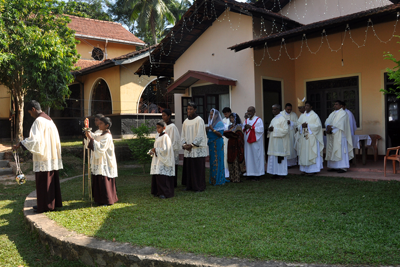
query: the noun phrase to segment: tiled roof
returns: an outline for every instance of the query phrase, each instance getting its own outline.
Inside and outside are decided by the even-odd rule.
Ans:
[[[330,34],[344,30],[347,23],[350,27],[352,29],[366,26],[368,19],[371,19],[374,24],[395,20],[399,16],[395,14],[400,11],[400,4],[394,4],[372,9],[348,15],[334,18],[309,24],[300,27],[263,37],[238,44],[228,48],[237,52],[247,48],[260,46],[264,46],[267,42],[269,47],[270,46],[280,45],[284,37],[286,43],[300,40],[305,33],[308,39],[316,36],[321,37],[321,33],[324,29],[328,35]]]
[[[108,39],[110,42],[125,43],[135,45],[145,45],[145,43],[133,34],[124,28],[121,24],[113,22],[92,19],[68,15],[71,20],[68,26],[72,29],[76,31],[75,35],[78,37],[93,39],[99,39],[104,40]]]
[[[199,80],[203,80],[214,84],[223,85],[230,85],[235,86],[236,84],[236,80],[207,72],[190,70],[184,74],[176,80],[169,86],[167,87],[167,91],[168,93],[174,90],[184,92],[185,88],[186,89],[195,83]]]
[[[123,61],[138,56],[147,52],[151,51],[156,46],[151,46],[140,50],[134,51],[124,55],[110,59],[107,59],[103,61],[89,60],[80,59],[75,65],[76,67],[80,67],[80,69],[76,71],[72,72],[72,74],[76,76],[80,76],[84,75],[104,69],[112,67],[121,64],[121,63],[117,61]]]
[[[74,65],[77,67],[81,67],[79,68],[84,69],[101,64],[102,62],[103,61],[89,60],[81,59]]]

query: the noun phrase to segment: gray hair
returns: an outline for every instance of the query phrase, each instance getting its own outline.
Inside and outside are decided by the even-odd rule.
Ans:
[[[271,107],[277,107],[275,108],[281,109],[281,105],[277,104],[275,104]]]

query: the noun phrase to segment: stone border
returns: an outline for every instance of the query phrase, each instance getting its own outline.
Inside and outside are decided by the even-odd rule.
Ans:
[[[279,267],[291,266],[314,267],[333,267],[333,265],[295,264],[289,264],[281,262],[269,261],[252,261],[244,259],[234,258],[227,258],[207,257],[190,253],[184,253],[166,252],[162,250],[150,247],[139,247],[133,246],[128,243],[123,243],[101,240],[76,233],[58,225],[44,214],[37,214],[33,212],[33,207],[36,203],[36,191],[32,191],[26,198],[24,205],[24,219],[30,231],[36,235],[41,243],[50,249],[51,254],[69,260],[79,260],[89,266],[109,266],[146,267],[150,266],[155,267],[169,267],[173,266],[186,267],[192,266],[201,267]],[[60,181],[63,182],[82,176],[76,176]]]

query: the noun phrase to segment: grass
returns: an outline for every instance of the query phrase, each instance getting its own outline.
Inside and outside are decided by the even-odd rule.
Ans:
[[[27,181],[27,183],[21,186],[17,185],[15,181],[1,181],[0,186],[0,266],[57,266],[64,267],[86,266],[78,261],[70,261],[64,260],[56,256],[52,256],[49,251],[39,242],[37,238],[27,231],[25,223],[23,221],[23,214],[22,210],[26,196],[31,192],[35,190],[35,181]],[[67,156],[65,158],[67,162],[63,162],[65,166],[69,167],[71,162],[78,161]]]
[[[62,185],[64,208],[59,212],[48,213],[49,217],[69,229],[98,238],[126,242],[140,246],[152,246],[171,251],[190,252],[207,255],[290,262],[358,265],[397,265],[400,261],[400,231],[399,182],[370,182],[341,178],[291,176],[285,180],[271,180],[268,175],[259,182],[246,181],[239,184],[227,184],[223,186],[208,186],[204,193],[183,192],[179,186],[173,199],[161,200],[150,195],[151,176],[142,174],[142,169],[120,169],[117,183],[119,202],[110,207],[90,207],[89,203],[81,200],[81,179],[74,179]]]
[[[65,139],[61,140],[61,146],[64,147],[81,147],[82,145],[82,138],[78,138],[74,139]],[[114,144],[117,146],[127,146],[129,142],[130,139],[116,139],[118,140],[114,140]]]

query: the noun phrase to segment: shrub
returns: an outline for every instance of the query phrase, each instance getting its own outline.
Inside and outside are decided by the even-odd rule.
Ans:
[[[149,138],[150,133],[156,129],[154,127],[150,127],[146,122],[137,127],[138,128],[132,127],[131,130],[136,137],[136,138],[131,140],[129,144],[129,149],[131,150],[133,158],[138,161],[139,164],[142,165],[143,173],[145,173],[146,164],[150,163],[152,158],[146,153],[154,146],[154,140]]]

